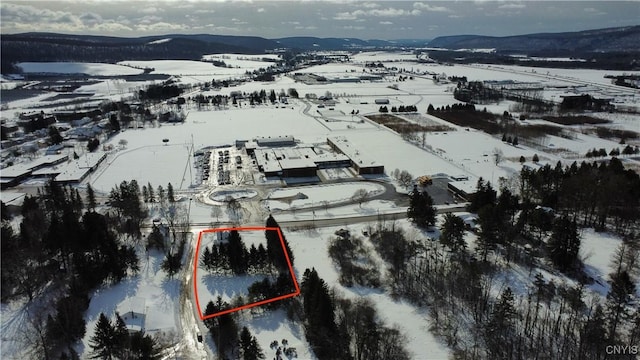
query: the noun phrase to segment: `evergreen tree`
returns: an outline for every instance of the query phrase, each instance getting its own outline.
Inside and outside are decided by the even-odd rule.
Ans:
[[[535,155],[532,158],[532,162],[537,163],[539,162],[539,158],[537,154],[533,154]]]
[[[162,263],[161,268],[166,272],[169,277],[173,277],[181,268],[181,261],[180,254],[175,254],[167,253]]]
[[[501,294],[499,300],[493,307],[490,318],[484,329],[485,340],[490,358],[500,359],[505,358],[512,358],[512,352],[514,333],[514,323],[517,317],[517,313],[515,307],[513,291],[508,286]]]
[[[445,220],[441,228],[440,241],[444,244],[448,246],[455,252],[466,247],[466,244],[464,240],[465,223],[461,218],[455,215],[449,213],[445,215]]]
[[[567,271],[577,264],[580,246],[580,239],[575,221],[573,221],[566,216],[562,216],[555,221],[552,234],[547,244],[548,253],[551,260],[561,271]]]
[[[58,128],[54,126],[50,126],[49,129],[49,137],[50,143],[56,145],[62,143],[63,139],[63,138],[60,133]]]
[[[244,360],[258,360],[265,359],[265,355],[257,342],[257,340],[250,332],[246,326],[241,329],[239,339],[239,343],[242,355]]]
[[[151,360],[162,359],[161,355],[160,350],[156,342],[152,336],[146,335],[142,332],[136,332],[131,334],[129,338],[130,346],[129,353],[131,359]]]
[[[425,191],[421,192],[414,188],[410,195],[410,204],[407,211],[407,215],[415,225],[421,228],[425,228],[429,226],[433,226],[435,222],[436,211],[433,205],[433,200],[429,194]]]
[[[203,267],[208,271],[213,271],[211,251],[209,247],[205,247],[201,256],[200,264]]]
[[[160,186],[159,184],[158,189],[158,202],[163,203],[165,202],[166,198],[166,194],[164,189],[161,184]]]
[[[101,313],[95,328],[94,334],[90,340],[90,345],[92,349],[92,359],[113,359],[115,354],[116,346],[114,338],[114,329],[109,319],[102,313]]]
[[[229,264],[232,271],[236,274],[245,274],[248,267],[247,250],[237,230],[231,230],[229,234],[227,249],[228,253]]]
[[[281,230],[270,229],[265,231],[265,234],[267,246],[266,250],[270,261],[278,270],[288,270],[289,266],[285,255],[285,251],[288,256],[290,262],[293,266],[294,258],[292,252],[288,243]],[[280,228],[275,219],[271,215],[267,218],[266,225],[267,228]],[[284,243],[284,251],[281,244]],[[282,243],[281,241],[280,236],[282,236]]]
[[[95,193],[91,185],[87,183],[87,199],[88,209],[91,210],[95,210],[97,204],[96,202]]]
[[[306,269],[303,276],[301,291],[303,302],[303,308],[307,319],[306,330],[306,336],[314,352],[319,359],[334,359],[343,358],[339,355],[344,353],[344,349],[340,349],[338,345],[340,341],[335,318],[335,305],[330,293],[327,284],[318,275],[315,269],[310,270]]]
[[[147,185],[149,200],[150,204],[151,203],[155,202],[155,197],[154,190],[151,184],[149,182]]]
[[[479,235],[477,241],[477,249],[482,255],[484,261],[486,261],[489,251],[493,251],[496,247],[499,241],[499,219],[496,215],[496,207],[490,204],[481,208],[478,212],[478,223],[480,227]]]
[[[471,196],[470,203],[467,208],[469,212],[477,213],[482,208],[487,205],[495,204],[497,197],[497,192],[493,188],[490,182],[485,182],[483,178],[479,178],[476,187],[476,192]]]
[[[143,185],[142,188],[142,194],[143,202],[145,203],[149,203],[149,193],[148,189],[146,185]]]
[[[597,304],[595,308],[583,324],[580,334],[580,358],[589,359],[595,359],[601,356],[608,341],[607,338],[607,332],[605,327],[606,321],[603,309],[601,305]]]
[[[119,358],[125,358],[127,351],[130,347],[130,339],[128,330],[124,321],[121,317],[117,311],[116,313],[116,319],[113,325],[113,341],[115,352]]]
[[[633,301],[633,296],[636,291],[636,286],[629,275],[627,271],[623,270],[611,275],[611,287],[606,299],[609,328],[609,338],[613,340],[617,339],[617,333],[621,320],[627,320],[629,314],[628,307]]]
[[[167,200],[172,203],[175,202],[174,191],[172,184],[169,182],[167,186]]]

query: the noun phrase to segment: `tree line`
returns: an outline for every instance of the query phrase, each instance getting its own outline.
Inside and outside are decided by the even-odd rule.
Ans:
[[[237,275],[245,274],[249,272],[254,273],[266,273],[270,272],[272,262],[268,255],[267,249],[260,243],[257,248],[253,243],[249,250],[242,240],[237,230],[232,230],[228,232],[227,241],[218,244],[214,244],[210,247],[204,247],[200,262],[201,266],[211,273],[226,273],[230,272]]]
[[[393,106],[392,106],[390,110],[392,113],[401,112],[399,113],[406,112],[416,112],[418,111],[416,106],[414,105],[400,105],[399,107]],[[378,111],[381,113],[388,113],[389,109],[385,106],[381,106]]]

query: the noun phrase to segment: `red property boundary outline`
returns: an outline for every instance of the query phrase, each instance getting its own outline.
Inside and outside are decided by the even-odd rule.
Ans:
[[[232,227],[230,228],[224,228],[210,229],[202,230],[199,234],[195,254],[193,274],[194,291],[196,306],[201,320],[204,320],[230,313],[270,303],[288,298],[294,297],[299,295],[301,291],[292,266],[291,261],[287,252],[285,249],[284,240],[280,227]],[[291,276],[295,289],[293,293],[283,295],[271,298],[229,309],[205,316],[202,311],[200,305],[197,287],[198,280],[197,275],[197,270],[199,263],[199,253],[202,235],[205,233],[211,233],[229,231],[233,230],[240,231],[266,231],[271,230],[276,231],[280,239],[281,246],[286,259]]]

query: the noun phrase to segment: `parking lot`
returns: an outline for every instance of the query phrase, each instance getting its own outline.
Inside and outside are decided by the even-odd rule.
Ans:
[[[224,146],[226,147],[201,149],[194,154],[195,160],[194,164],[197,170],[197,175],[201,183],[204,184],[216,186],[236,184],[240,184],[245,182],[253,177],[247,175],[247,171],[251,172],[251,159],[243,151],[231,146]]]

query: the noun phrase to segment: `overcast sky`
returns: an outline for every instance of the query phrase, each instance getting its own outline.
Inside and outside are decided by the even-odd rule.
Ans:
[[[225,35],[247,35],[275,38],[292,36],[353,37],[364,39],[430,39],[443,35],[474,34],[501,36],[542,32],[559,32],[634,25],[640,24],[640,1],[453,1],[354,1],[346,0],[324,1],[275,1],[255,0],[251,1],[175,0],[134,1],[118,0],[17,1],[1,0],[1,34],[36,31],[119,36],[138,36],[177,33],[203,33]]]

